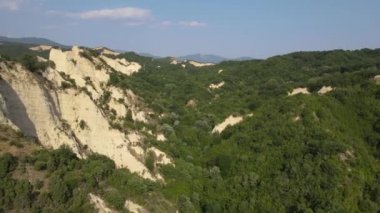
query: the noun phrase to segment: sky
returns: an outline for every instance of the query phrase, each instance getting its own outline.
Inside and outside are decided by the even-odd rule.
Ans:
[[[245,56],[256,58],[265,58],[276,55],[297,51],[308,51],[342,49],[380,48],[380,0],[232,0],[94,0],[0,0],[0,35],[12,37],[43,37],[67,45],[78,45],[91,47],[106,46],[112,49],[148,53],[159,56],[178,56],[196,53],[213,54],[231,58]]]

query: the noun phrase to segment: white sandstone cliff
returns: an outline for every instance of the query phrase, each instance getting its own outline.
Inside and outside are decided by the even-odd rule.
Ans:
[[[17,126],[22,126],[21,131],[25,130],[32,136],[36,137],[44,147],[58,148],[62,145],[69,146],[80,158],[92,153],[98,153],[106,156],[113,160],[118,167],[125,167],[145,178],[153,180],[162,180],[161,174],[151,174],[142,162],[148,151],[142,148],[144,137],[142,132],[128,130],[128,134],[112,127],[112,124],[123,121],[130,110],[133,121],[149,123],[149,115],[154,113],[146,107],[139,97],[130,90],[125,90],[107,85],[111,73],[116,71],[126,74],[131,74],[138,71],[141,66],[134,62],[128,62],[124,59],[112,59],[103,55],[97,56],[85,55],[87,50],[74,47],[69,51],[63,51],[59,49],[51,49],[49,58],[55,65],[54,69],[50,67],[40,75],[24,69],[19,63],[0,63],[0,94],[7,94],[9,100],[5,100],[0,111],[0,122]],[[155,152],[160,154],[160,163],[165,164],[171,162],[167,155],[155,148]],[[129,70],[115,66],[110,66],[122,62]],[[7,106],[14,104],[10,113],[6,112]],[[8,118],[7,114],[11,114],[10,118],[14,118],[16,122]]]

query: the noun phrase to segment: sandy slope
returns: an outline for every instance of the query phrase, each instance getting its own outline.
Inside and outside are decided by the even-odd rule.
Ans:
[[[151,111],[144,108],[140,98],[131,91],[107,86],[110,70],[107,66],[96,67],[102,61],[97,58],[88,59],[81,56],[82,50],[74,46],[71,51],[64,52],[53,48],[50,53],[50,58],[56,65],[56,69],[48,68],[41,77],[23,69],[19,64],[9,66],[4,63],[0,63],[0,70],[1,80],[0,91],[2,95],[7,94],[5,107],[1,106],[0,122],[5,123],[10,123],[6,114],[7,104],[11,106],[10,114],[18,121],[15,125],[32,136],[36,136],[45,147],[57,148],[64,144],[69,146],[78,156],[84,157],[89,153],[97,153],[102,154],[115,161],[116,167],[125,167],[147,179],[158,180],[162,179],[161,174],[151,175],[142,162],[146,153],[142,146],[143,134],[137,131],[131,131],[126,135],[122,132],[111,127],[110,123],[114,122],[126,115],[129,109],[132,113],[132,118],[136,121],[149,122],[148,117]],[[161,151],[154,149],[160,159],[160,163],[167,163],[170,159]],[[61,89],[63,82],[68,83],[67,78],[74,79],[76,87]],[[104,104],[115,112],[117,119],[111,122],[108,112],[103,108]],[[106,92],[110,95],[109,101],[100,103]]]
[[[112,208],[107,207],[107,206],[103,199],[98,196],[94,194],[90,193],[89,195],[90,201],[90,203],[92,203],[94,207],[97,211],[99,213],[113,213],[117,211],[110,209]]]
[[[200,67],[211,66],[215,65],[212,63],[202,63],[194,61],[188,61],[188,63],[196,67]]]
[[[40,46],[31,47],[28,49],[35,51],[46,51],[52,49],[52,46],[46,45],[38,45]]]
[[[212,131],[212,133],[220,133],[224,131],[228,126],[233,126],[243,121],[243,117],[241,116],[236,116],[230,115],[230,116],[226,118],[223,122],[217,125],[216,125]]]
[[[165,136],[165,134],[164,136],[161,132],[160,134],[157,134],[156,139],[158,141],[162,141],[162,142],[167,140]]]
[[[223,82],[225,81],[221,82],[217,84],[211,84],[208,86],[209,88],[215,90],[213,89],[218,89],[224,86],[225,82]]]
[[[328,93],[334,90],[335,89],[330,86],[324,86],[318,91],[318,95],[319,93],[320,95]]]
[[[11,68],[12,69],[1,70],[1,77],[11,86],[15,93],[12,98],[18,98],[23,106],[14,105],[14,107],[23,107],[35,130],[36,135],[44,146],[55,148],[59,148],[62,144],[68,145],[73,151],[79,155],[78,145],[73,138],[64,131],[63,125],[59,118],[59,111],[52,100],[52,94],[49,93],[47,88],[40,84],[38,79],[33,74],[28,71],[23,69],[22,66],[18,64]],[[17,120],[17,116],[23,116],[17,111],[15,117]]]
[[[310,94],[310,93],[307,88],[296,88],[291,91],[293,92],[288,92],[288,96],[293,96],[299,94],[306,94],[306,95]]]
[[[117,56],[121,54],[118,52],[116,52],[105,47],[98,47],[94,49],[97,50],[101,51],[101,54],[110,55]]]
[[[121,58],[113,59],[108,57],[102,54],[100,58],[104,60],[109,66],[118,71],[124,74],[128,75],[132,75],[132,74],[137,72],[141,69],[141,65],[135,62],[129,62],[124,59],[125,58],[119,59]]]
[[[374,79],[376,83],[376,84],[380,85],[380,75],[376,75],[374,78]]]
[[[170,64],[175,65],[179,64],[177,63],[179,62],[175,59],[172,59],[171,63],[170,61]]]
[[[157,160],[156,161],[157,164],[167,165],[168,164],[173,164],[171,159],[166,155],[167,154],[163,152],[154,147],[152,147],[147,150],[150,151],[154,152],[155,155]]]
[[[140,161],[129,152],[128,147],[129,141],[125,138],[124,134],[117,130],[111,128],[107,120],[101,112],[88,96],[83,93],[78,93],[74,90],[66,90],[66,93],[59,93],[58,96],[62,113],[62,118],[70,125],[82,144],[86,144],[91,151],[105,155],[114,160],[116,165],[119,167],[126,167],[131,171],[139,174],[146,178],[153,179],[154,178]],[[87,128],[81,129],[79,125],[82,120],[87,124]]]
[[[95,87],[94,89],[98,91],[102,89],[100,85],[108,82],[109,78],[108,71],[103,68],[99,69],[101,70],[96,69],[96,65],[87,59],[80,56],[80,52],[82,52],[82,50],[75,46],[74,46],[71,51],[64,52],[58,49],[52,49],[50,52],[49,59],[55,63],[57,71],[62,72],[74,79],[77,85],[81,87],[85,87],[86,83],[85,78],[89,77],[93,83]],[[99,60],[94,59],[95,63],[100,63]]]
[[[126,200],[124,206],[129,212],[136,213],[148,213],[148,211],[141,206],[137,204],[132,201],[128,200]]]

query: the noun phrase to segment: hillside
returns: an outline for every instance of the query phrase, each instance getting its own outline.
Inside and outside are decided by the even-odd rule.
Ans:
[[[34,37],[13,38],[12,38],[4,36],[0,36],[0,42],[19,43],[29,44],[40,45],[60,46],[65,46],[63,45],[58,43],[50,40],[49,39]]]
[[[365,49],[352,51],[298,52],[261,60],[223,62],[219,64],[199,67],[189,62],[175,62],[169,58],[154,59],[132,53],[114,54],[82,47],[65,50],[54,48],[36,52],[27,46],[17,49],[0,45],[0,85],[1,101],[0,120],[11,134],[3,137],[2,141],[21,140],[23,144],[32,143],[16,132],[20,130],[24,135],[36,140],[37,151],[22,151],[22,155],[15,153],[15,146],[5,147],[1,153],[10,152],[14,158],[7,154],[1,154],[4,178],[0,192],[10,198],[0,200],[0,208],[22,210],[49,208],[69,209],[73,211],[91,211],[91,201],[97,200],[112,210],[126,211],[125,204],[137,204],[146,211],[159,212],[276,212],[378,212],[380,208],[380,49]],[[43,176],[43,182],[61,183],[37,189],[35,179],[19,180],[17,171],[22,164],[48,174]],[[28,193],[9,193],[2,187],[15,181],[16,185],[21,183]],[[17,204],[26,195],[31,202]],[[33,156],[25,161],[23,156]]]

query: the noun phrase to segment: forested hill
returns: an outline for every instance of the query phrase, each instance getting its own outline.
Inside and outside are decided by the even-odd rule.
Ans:
[[[4,36],[0,36],[0,42],[4,42],[19,43],[26,44],[43,45],[61,46],[65,46],[54,41],[49,40],[49,39],[34,37],[15,38],[12,38]]]
[[[79,208],[77,203],[86,203],[82,192],[74,189],[80,185],[85,192],[98,192],[112,208],[121,210],[126,198],[132,199],[154,212],[157,205],[157,211],[204,212],[379,212],[380,206],[380,49],[365,49],[352,51],[299,52],[265,59],[239,62],[229,61],[211,66],[198,67],[186,62],[174,63],[172,58],[157,59],[126,53],[112,57],[121,58],[141,64],[141,70],[129,76],[115,72],[111,74],[108,85],[134,91],[155,112],[150,125],[128,121],[124,124],[136,128],[163,132],[167,140],[163,142],[149,137],[144,143],[158,147],[174,159],[174,165],[155,165],[166,181],[160,184],[140,179],[126,171],[114,168],[111,162],[101,163],[99,155],[84,161],[70,155],[67,161],[59,151],[46,153],[40,151],[27,161],[28,165],[50,159],[56,159],[56,164],[35,167],[52,175],[66,191],[65,198],[61,199],[56,187],[44,188],[47,194],[34,204],[24,205],[24,210],[36,204],[39,210],[47,203],[55,208]],[[2,173],[3,182],[13,180],[15,174],[11,168]],[[0,206],[17,208],[17,203],[6,202],[0,197]],[[9,162],[9,155],[3,155],[0,162]],[[20,60],[12,57],[1,57],[10,60]],[[0,194],[6,190],[0,186]]]
[[[206,212],[276,212],[329,211],[333,212],[348,211],[360,211],[371,212],[379,210],[380,198],[380,128],[380,86],[376,84],[374,77],[380,74],[380,50],[363,49],[354,51],[299,52],[267,59],[239,62],[226,62],[213,66],[199,68],[189,65],[184,68],[179,65],[169,65],[166,61],[141,58],[139,62],[145,65],[145,69],[133,76],[127,78],[115,75],[110,82],[123,88],[130,88],[138,93],[153,108],[164,115],[160,122],[161,127],[165,129],[169,142],[159,145],[169,153],[177,158],[176,168],[163,168],[169,180],[164,192],[169,198],[182,200],[189,207]],[[212,129],[230,115],[241,116],[245,119],[235,126],[226,129],[220,134],[211,134]],[[287,95],[295,88],[307,88],[310,94]],[[217,84],[225,82],[219,89],[209,89],[210,84]],[[324,86],[333,90],[323,94],[318,92]]]

